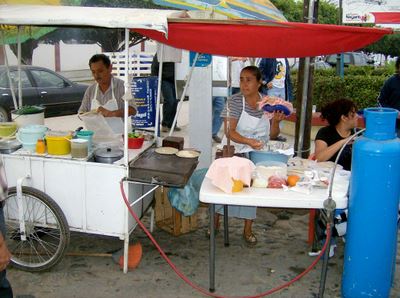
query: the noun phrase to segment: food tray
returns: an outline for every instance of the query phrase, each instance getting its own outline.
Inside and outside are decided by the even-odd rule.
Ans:
[[[136,159],[130,162],[129,167],[129,180],[133,181],[180,188],[184,187],[198,164],[198,158],[181,158],[173,154],[171,155],[159,154],[155,152],[156,148],[152,147],[145,151]]]

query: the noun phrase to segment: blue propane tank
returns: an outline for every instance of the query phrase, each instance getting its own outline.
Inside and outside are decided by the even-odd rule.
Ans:
[[[394,273],[397,245],[397,220],[400,192],[400,140],[396,137],[395,126],[397,110],[386,108],[369,108],[364,110],[364,115],[366,119],[366,130],[363,137],[356,140],[353,145],[352,168],[348,213],[344,266],[342,280],[342,297],[389,297],[391,285]]]

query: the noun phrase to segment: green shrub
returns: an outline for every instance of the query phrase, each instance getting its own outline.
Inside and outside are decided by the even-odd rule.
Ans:
[[[313,93],[313,105],[317,106],[318,112],[324,104],[332,100],[344,97],[353,100],[357,105],[360,110],[367,107],[376,106],[376,99],[385,81],[393,72],[390,67],[375,68],[371,66],[365,66],[363,67],[350,67],[345,69],[345,74],[343,79],[337,76],[335,69],[322,70],[318,70],[314,72]],[[297,85],[297,72],[292,72],[291,76],[293,84],[293,94],[296,95]]]

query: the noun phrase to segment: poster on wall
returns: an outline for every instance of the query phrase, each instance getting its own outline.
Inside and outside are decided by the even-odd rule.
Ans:
[[[352,24],[368,23],[379,24],[400,24],[400,0],[343,0],[342,5],[343,9],[343,13],[342,18],[343,23]]]

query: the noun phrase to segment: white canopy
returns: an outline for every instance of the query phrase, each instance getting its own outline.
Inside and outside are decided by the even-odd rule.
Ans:
[[[150,29],[166,33],[168,25],[167,17],[178,17],[182,12],[174,10],[162,10],[146,9],[124,8],[91,7],[36,5],[0,5],[0,24],[9,25],[54,26],[71,26],[80,27],[85,26],[111,28],[128,28],[132,29],[137,28],[146,29]]]

